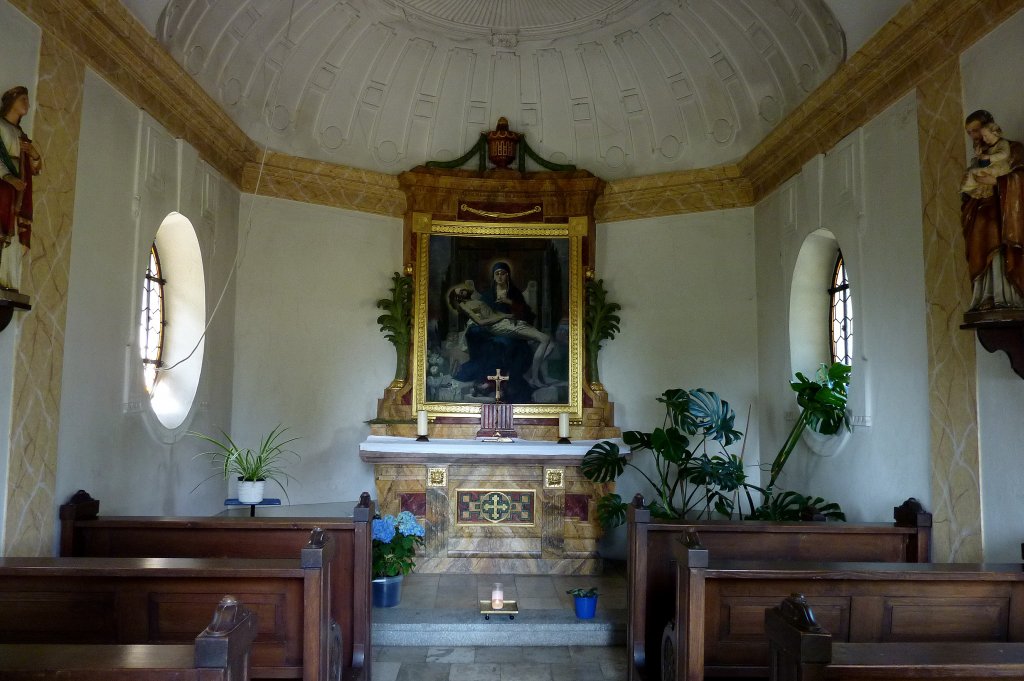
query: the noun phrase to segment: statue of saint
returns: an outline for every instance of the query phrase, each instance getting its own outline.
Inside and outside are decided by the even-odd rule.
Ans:
[[[1024,308],[1024,144],[1004,138],[991,113],[979,109],[965,119],[965,129],[974,144],[975,155],[964,176],[961,186],[961,221],[973,294],[970,311],[982,311],[1000,308]]]
[[[42,157],[20,125],[30,106],[28,91],[25,86],[18,86],[5,91],[0,98],[0,287],[18,290],[22,256],[30,246],[32,218],[32,178],[39,173],[42,167]]]

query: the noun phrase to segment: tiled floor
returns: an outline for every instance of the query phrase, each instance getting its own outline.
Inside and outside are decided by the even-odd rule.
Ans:
[[[443,648],[405,647],[374,647],[373,681],[599,681],[610,680],[623,681],[626,677],[626,647],[597,647],[583,646],[561,647],[533,647],[505,646],[501,647],[465,647]]]
[[[626,679],[626,646],[522,646],[509,639],[496,646],[454,647],[392,646],[374,646],[373,681],[597,681]],[[562,613],[573,610],[573,599],[565,591],[577,587],[599,589],[598,609],[624,609],[626,605],[625,578],[622,566],[611,566],[603,576],[414,574],[405,577],[400,605],[390,610],[394,615],[403,609],[465,609],[479,614],[479,600],[489,599],[495,581],[502,584],[506,600],[517,600],[520,610],[531,610],[531,617],[542,616],[545,609]]]

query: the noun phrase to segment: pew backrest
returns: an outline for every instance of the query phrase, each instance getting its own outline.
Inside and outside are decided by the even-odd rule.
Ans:
[[[246,681],[249,677],[250,651],[257,632],[257,618],[232,596],[224,596],[218,604],[212,622],[196,637],[194,645],[159,645],[137,644],[120,645],[50,644],[0,644],[0,677],[6,681],[163,681]]]
[[[329,575],[334,555],[333,541],[327,536],[315,537],[291,559],[146,558],[0,558],[0,643],[25,644],[56,643],[106,644],[146,644],[191,642],[195,631],[203,627],[220,594],[232,593],[257,615],[260,630],[251,657],[254,677],[300,676],[306,681],[325,681],[329,670],[321,647],[331,627],[328,612]]]
[[[375,510],[369,494],[364,492],[350,517],[235,517],[99,516],[100,502],[81,490],[60,508],[61,538],[61,556],[228,558],[289,558],[304,544],[313,528],[320,527],[333,541],[337,549],[330,576],[330,615],[337,624],[342,644],[341,667],[359,669],[369,679],[371,674],[371,639],[372,616],[371,593],[372,539],[370,526]]]
[[[674,617],[675,572],[673,547],[688,532],[698,531],[702,544],[718,558],[891,562],[929,562],[932,518],[914,498],[893,509],[894,523],[671,521],[655,519],[643,507],[643,498],[637,496],[627,511],[627,608],[627,643],[632,662],[629,666],[629,680],[634,681],[641,676],[651,679],[660,678],[660,647],[663,630]]]
[[[768,652],[764,629],[765,610],[796,591],[804,594],[815,603],[818,621],[840,640],[869,642],[988,641],[1024,641],[1024,576],[1019,565],[854,563],[709,560],[708,550],[680,546],[677,550],[676,648],[677,679],[697,679],[726,673],[767,676]]]

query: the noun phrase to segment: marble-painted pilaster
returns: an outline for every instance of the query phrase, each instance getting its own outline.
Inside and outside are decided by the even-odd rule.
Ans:
[[[975,341],[973,333],[958,329],[971,296],[960,220],[958,189],[963,171],[965,142],[959,62],[955,57],[919,81],[917,93],[923,216],[929,375],[929,398],[932,475],[931,489],[934,521],[932,559],[936,561],[973,562],[982,560],[980,477],[977,418]]]
[[[57,505],[54,499],[67,296],[70,266],[70,250],[84,71],[84,63],[62,43],[44,32],[41,43],[37,91],[30,95],[36,111],[32,136],[44,159],[44,167],[34,182],[34,219],[31,249],[23,261],[21,291],[31,296],[32,311],[19,314],[14,380],[4,555],[50,555],[53,551]]]

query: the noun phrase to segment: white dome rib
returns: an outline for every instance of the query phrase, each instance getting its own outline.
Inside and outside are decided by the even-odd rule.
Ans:
[[[212,3],[202,0],[170,0],[156,33],[162,44],[256,142],[288,154],[395,174],[431,159],[446,160],[459,156],[503,114],[544,157],[575,164],[608,179],[718,165],[740,159],[843,61],[843,35],[823,0],[294,0],[246,0]]]

